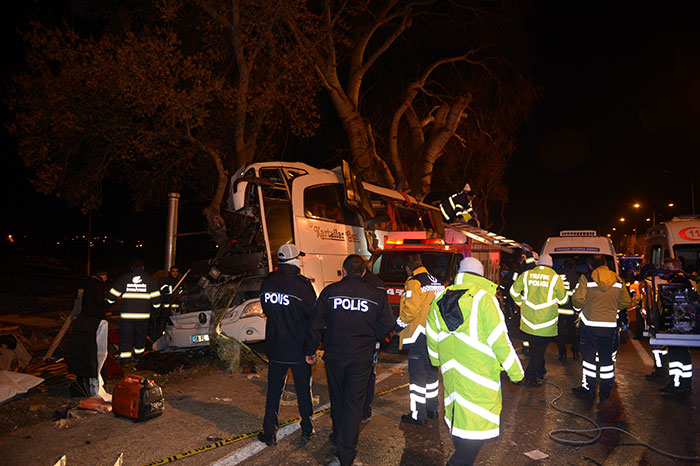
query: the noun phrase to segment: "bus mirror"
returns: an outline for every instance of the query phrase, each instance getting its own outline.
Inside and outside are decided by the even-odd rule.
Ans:
[[[347,161],[343,160],[342,165],[342,169],[345,191],[345,202],[347,206],[361,215],[366,220],[375,216],[374,211],[369,197],[363,187],[361,177],[351,169]]]

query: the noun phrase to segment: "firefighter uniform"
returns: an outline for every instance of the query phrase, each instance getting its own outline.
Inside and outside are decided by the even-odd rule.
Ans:
[[[177,285],[181,278],[178,271],[177,275],[173,277],[173,269],[171,269],[167,276],[161,280],[160,287],[162,306],[165,311],[168,311],[174,314],[178,314],[180,310],[179,305],[173,298],[174,289]],[[176,267],[175,270],[179,270]]]
[[[140,355],[145,351],[147,330],[152,308],[157,308],[161,307],[160,292],[157,285],[150,275],[144,271],[142,266],[135,266],[132,271],[120,277],[109,291],[107,302],[112,305],[117,299],[121,298],[120,312],[119,339],[120,360],[125,361],[130,359],[135,355]]]
[[[581,398],[591,400],[595,398],[596,380],[600,377],[600,393],[601,399],[607,398],[610,394],[614,380],[614,365],[612,357],[615,334],[618,330],[617,316],[620,309],[625,309],[631,305],[631,299],[622,279],[605,265],[601,265],[594,269],[589,280],[585,275],[581,276],[572,296],[573,309],[580,310],[580,341],[582,357],[582,386],[571,389],[575,395]]]
[[[483,272],[483,268],[474,257],[462,260],[478,264],[468,264],[465,269],[475,272],[462,274],[460,280],[451,285],[432,302],[427,320],[426,332],[429,357],[432,364],[440,367],[444,388],[445,421],[453,438],[456,452],[447,465],[472,464],[484,440],[498,436],[502,403],[500,372],[504,369],[512,382],[523,380],[523,369],[508,336],[506,324],[495,295],[496,285],[475,273]]]
[[[552,338],[557,336],[558,312],[559,306],[567,301],[566,291],[561,277],[551,268],[552,260],[549,255],[544,254],[540,257],[538,266],[521,274],[511,288],[510,293],[514,300],[521,310],[521,319],[520,330],[527,335],[530,342],[530,360],[525,372],[526,386],[538,386],[542,383],[538,379],[543,378],[546,372],[544,355],[547,347]]]
[[[314,355],[322,338],[331,403],[331,415],[333,426],[331,440],[336,444],[338,457],[342,466],[351,465],[355,457],[364,402],[373,361],[373,356],[376,342],[386,337],[394,326],[394,319],[385,293],[366,283],[359,274],[349,274],[340,281],[327,286],[321,293],[314,308],[312,322],[304,344],[304,351],[307,356]]]
[[[414,270],[412,275],[406,280],[400,304],[400,313],[396,323],[402,329],[399,335],[399,348],[408,348],[408,367],[410,383],[410,414],[401,417],[403,422],[411,422],[424,425],[427,417],[436,418],[438,399],[438,370],[431,365],[427,351],[425,332],[426,321],[431,303],[435,296],[443,291],[444,287],[434,276],[430,275],[425,267],[421,266]]]
[[[261,285],[260,292],[261,305],[266,318],[266,338],[265,343],[266,353],[269,359],[268,381],[265,414],[263,424],[263,432],[259,438],[269,444],[275,444],[281,395],[284,388],[288,372],[291,368],[297,395],[299,412],[301,417],[302,441],[307,441],[313,431],[311,420],[312,411],[311,388],[311,365],[306,363],[303,348],[304,339],[308,330],[316,295],[310,280],[299,274],[300,270],[297,266],[280,262],[277,270],[268,275]]]
[[[443,218],[446,223],[453,223],[460,215],[466,224],[477,227],[480,225],[479,224],[476,213],[473,208],[470,196],[473,196],[470,186],[466,184],[462,192],[454,194],[440,203],[440,208]]]
[[[574,360],[578,360],[579,346],[579,338],[576,324],[577,318],[577,313],[573,308],[571,302],[571,298],[574,288],[578,282],[578,274],[570,269],[564,269],[560,275],[566,291],[567,301],[558,307],[558,332],[557,341],[559,353],[559,357],[562,362],[566,362],[567,358],[567,354],[566,343],[570,344]]]

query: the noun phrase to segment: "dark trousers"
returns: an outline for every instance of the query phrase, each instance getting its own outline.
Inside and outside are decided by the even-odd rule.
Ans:
[[[369,357],[365,359],[353,360],[325,359],[325,363],[331,402],[331,415],[333,426],[333,435],[336,439],[337,447],[337,453],[341,466],[347,466],[351,465],[356,455],[357,445],[362,415],[370,374],[372,370],[372,358]]]
[[[372,370],[370,373],[364,405],[362,419],[368,419],[372,414],[372,409],[371,405],[373,401],[375,395],[376,375],[376,367],[378,360],[378,353],[380,349],[376,348],[374,353],[373,360],[373,365]]]
[[[302,419],[301,426],[303,432],[311,432],[313,427],[311,421],[311,417],[313,410],[312,406],[310,381],[313,367],[305,362],[297,363],[286,363],[270,361],[268,369],[268,381],[265,412],[263,427],[266,436],[272,436],[276,434],[278,423],[278,416],[282,392],[285,386],[288,371],[291,369],[294,380],[299,412]]]
[[[669,347],[668,352],[668,358],[669,376],[674,387],[691,388],[693,370],[692,365],[692,358],[688,347]]]
[[[578,330],[576,326],[576,316],[572,315],[560,314],[558,317],[558,333],[557,340],[559,355],[566,355],[566,345],[570,343],[572,352],[575,354],[579,352],[579,339]]]
[[[600,379],[600,388],[601,392],[610,393],[614,379],[614,365],[612,357],[615,339],[615,334],[618,330],[617,327],[601,327],[587,326],[582,322],[580,325],[580,342],[582,358],[582,387],[595,393],[597,375]]]
[[[145,350],[146,344],[146,337],[149,319],[125,319],[121,318],[119,325],[119,347],[121,359],[128,359],[135,353],[140,354]]]
[[[533,380],[544,377],[546,372],[545,363],[545,353],[548,345],[553,338],[527,334],[527,337],[530,342],[530,359],[527,367],[525,371],[525,378],[528,380]]]
[[[408,359],[410,410],[412,418],[418,420],[426,420],[428,411],[434,412],[438,410],[438,368],[431,364],[427,351],[427,344],[425,335],[420,335],[415,343],[409,345]]]
[[[472,466],[477,456],[479,450],[483,444],[485,440],[478,440],[464,439],[456,436],[452,436],[453,441],[455,448],[455,452],[445,466]]]

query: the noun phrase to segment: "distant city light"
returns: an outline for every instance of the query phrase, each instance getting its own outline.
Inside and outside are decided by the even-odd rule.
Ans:
[[[646,218],[646,221],[649,222],[651,221],[651,218]]]
[[[674,207],[674,203],[670,203],[669,202],[668,207]]]
[[[7,238],[10,243],[14,243],[14,240],[13,235],[9,234]]]
[[[611,234],[609,233],[608,232],[607,237],[611,237]]]
[[[614,231],[616,231],[616,228],[614,227],[611,229]]]
[[[625,218],[623,217],[622,217],[618,220],[621,222],[625,222]]]
[[[635,203],[633,206],[633,207],[638,208],[640,208],[640,204],[639,203]]]

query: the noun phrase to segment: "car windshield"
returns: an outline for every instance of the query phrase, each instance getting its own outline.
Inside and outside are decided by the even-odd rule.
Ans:
[[[690,244],[685,245],[678,245],[674,246],[675,255],[681,263],[682,270],[689,274],[696,273],[700,273],[700,245]]]
[[[454,260],[455,254],[450,252],[438,251],[422,252],[424,251],[384,251],[375,256],[372,269],[373,273],[386,283],[404,283],[407,277],[404,267],[408,256],[416,253],[420,254],[423,263],[429,273],[443,283],[447,283],[451,280],[455,262]]]
[[[563,264],[566,259],[572,259],[575,265],[573,270],[578,274],[587,274],[591,271],[587,261],[591,258],[591,254],[551,254],[553,262],[553,268],[560,273],[563,269]],[[609,255],[604,255],[607,265],[610,270],[615,271],[615,258]]]

